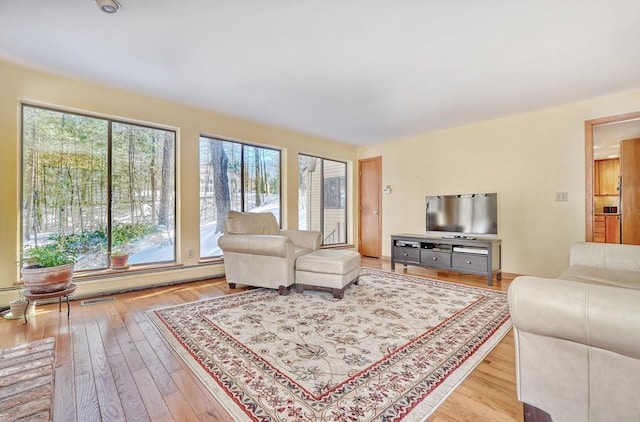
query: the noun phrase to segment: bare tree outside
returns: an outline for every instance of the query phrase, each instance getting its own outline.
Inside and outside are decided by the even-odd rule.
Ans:
[[[215,233],[222,233],[224,230],[224,221],[228,212],[231,208],[229,188],[228,169],[228,159],[223,147],[222,141],[210,139],[209,144],[211,159],[211,164],[213,179],[213,184],[214,204],[216,212],[216,220]]]

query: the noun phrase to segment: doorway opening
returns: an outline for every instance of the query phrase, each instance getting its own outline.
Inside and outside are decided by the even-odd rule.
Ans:
[[[610,141],[613,136],[618,142],[622,140],[640,137],[640,112],[633,112],[624,114],[594,119],[585,122],[585,240],[589,242],[601,241],[601,235],[594,230],[596,215],[603,212],[598,207],[607,195],[600,195],[600,177],[596,177],[596,162],[601,163],[608,159],[613,160],[617,159],[615,151],[603,156],[600,151],[614,146],[615,142]],[[618,197],[618,205],[610,206],[609,211],[615,207],[616,211],[621,208],[620,200]],[[610,196],[615,200],[615,195],[620,195],[615,193]],[[622,243],[626,243],[623,238]]]

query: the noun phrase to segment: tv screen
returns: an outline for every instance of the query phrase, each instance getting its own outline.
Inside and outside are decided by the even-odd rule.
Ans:
[[[442,232],[442,234],[483,235],[497,235],[497,193],[482,193],[478,194],[426,196],[426,232]]]

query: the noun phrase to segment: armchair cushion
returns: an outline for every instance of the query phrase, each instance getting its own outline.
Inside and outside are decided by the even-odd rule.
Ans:
[[[283,236],[263,235],[224,235],[219,240],[219,245],[225,253],[233,252],[254,255],[262,255],[282,257],[286,257],[287,254],[294,253],[295,247],[289,238]]]
[[[267,235],[280,235],[280,229],[274,215],[271,213],[245,213],[234,211],[229,211],[225,223],[225,234]]]

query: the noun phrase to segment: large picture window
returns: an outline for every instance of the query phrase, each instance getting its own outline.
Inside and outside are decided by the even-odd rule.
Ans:
[[[76,270],[94,270],[108,267],[108,258],[110,253],[129,253],[129,264],[148,264],[175,261],[175,132],[167,130],[32,106],[22,105],[22,251],[39,246],[55,245],[77,255]]]
[[[272,212],[280,222],[280,189],[281,155],[279,150],[201,136],[200,141],[200,257],[205,258],[218,257],[223,254],[218,245],[218,239],[223,233],[224,220],[229,210],[248,212]]]
[[[316,230],[323,232],[323,245],[342,244],[346,243],[346,218],[347,214],[346,201],[346,163],[307,155],[299,154],[299,229]]]

